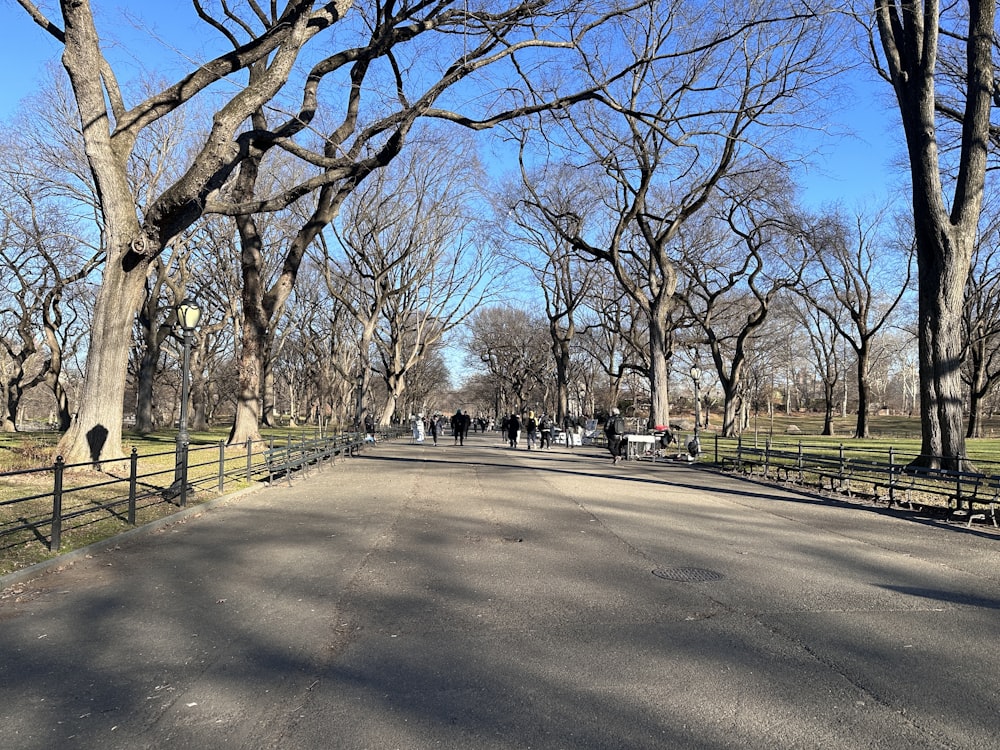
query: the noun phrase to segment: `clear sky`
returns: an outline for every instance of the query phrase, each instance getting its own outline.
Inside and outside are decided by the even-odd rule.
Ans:
[[[802,173],[803,198],[811,208],[840,200],[849,211],[860,204],[879,203],[887,196],[908,197],[908,183],[898,165],[902,151],[899,116],[886,84],[872,81],[864,73],[855,73],[844,85],[835,111],[824,125],[831,135],[822,137],[821,152],[810,168]],[[4,41],[0,48],[0,120],[6,121],[14,114],[21,99],[31,93],[38,82],[45,78],[44,67],[49,60],[58,64],[58,45],[28,19],[23,10],[12,0],[0,0],[0,28],[4,29]],[[137,10],[122,10],[122,5],[102,4],[118,32],[143,40],[138,47],[152,60],[171,60],[172,70],[162,71],[163,77],[173,80],[187,67],[183,51],[171,48],[156,38],[157,28],[164,31],[163,37],[173,41],[181,37],[193,50],[203,29],[186,6],[183,13],[169,13],[170,2],[142,2],[131,5]],[[118,70],[123,62],[132,65],[136,74],[143,66],[153,70],[163,63],[150,64],[134,57],[136,45],[113,47],[111,54],[120,53],[123,57],[113,62]],[[155,17],[152,28],[141,32],[127,27],[129,14]],[[816,137],[805,131],[803,137]]]

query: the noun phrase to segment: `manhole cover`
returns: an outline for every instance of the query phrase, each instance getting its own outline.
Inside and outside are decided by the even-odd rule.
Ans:
[[[653,575],[666,580],[685,582],[701,582],[721,580],[724,576],[717,572],[705,569],[688,567],[677,567],[679,568],[662,569],[652,570]]]

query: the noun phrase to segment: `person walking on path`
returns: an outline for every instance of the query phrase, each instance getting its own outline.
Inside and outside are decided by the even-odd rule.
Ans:
[[[569,448],[574,448],[574,443],[576,420],[568,413],[564,416],[563,423],[563,434],[565,437],[566,446]]]
[[[454,438],[454,445],[464,445],[464,440],[468,433],[469,428],[471,425],[471,418],[468,414],[464,414],[461,409],[458,409],[451,419],[450,424]]]
[[[432,443],[434,447],[438,447],[438,437],[439,427],[437,415],[432,415],[428,423],[429,431],[432,438]]]
[[[535,445],[537,438],[537,423],[533,411],[530,410],[524,424],[527,438],[527,448],[530,452]]]
[[[509,446],[516,449],[518,446],[520,434],[521,426],[520,420],[517,414],[511,414],[508,421],[507,434]]]
[[[539,449],[551,449],[551,439],[552,423],[547,414],[543,413],[538,420],[538,425],[540,438]]]
[[[624,419],[621,417],[619,408],[613,408],[610,415],[605,424],[604,432],[607,438],[608,447],[615,465],[619,462],[621,457],[622,436],[625,432],[625,428]]]

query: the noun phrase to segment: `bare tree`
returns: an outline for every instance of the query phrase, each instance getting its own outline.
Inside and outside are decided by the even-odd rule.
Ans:
[[[469,337],[464,345],[471,363],[485,366],[497,383],[502,384],[506,397],[500,405],[502,409],[522,411],[538,391],[541,378],[550,360],[549,344],[544,321],[522,309],[496,306],[480,308],[469,321]]]
[[[705,221],[690,221],[688,233],[682,233],[684,289],[683,298],[696,328],[692,343],[703,340],[709,351],[724,394],[722,434],[731,437],[737,433],[737,403],[749,342],[756,337],[778,295],[799,282],[804,266],[801,254],[795,252],[787,221],[788,210],[782,203],[790,188],[781,175],[769,170],[762,170],[760,174],[724,181],[710,218],[706,213]]]
[[[500,211],[506,211],[505,233],[507,240],[500,251],[529,273],[541,292],[538,299],[547,319],[553,359],[555,366],[555,419],[560,425],[568,410],[571,368],[574,340],[579,332],[586,334],[588,326],[578,327],[578,320],[595,283],[600,275],[592,259],[580,255],[568,241],[545,220],[545,216],[528,203],[523,202],[510,191]]]
[[[922,3],[876,0],[874,8],[882,57],[874,55],[881,74],[892,84],[900,111],[910,166],[918,275],[919,343],[922,443],[917,465],[960,468],[965,452],[961,386],[962,324],[963,294],[970,267],[983,200],[991,129],[990,113],[995,92],[993,55],[996,5],[992,0],[975,0],[942,8],[938,0],[927,0]],[[945,135],[935,117],[942,103],[948,103],[961,121],[961,132],[954,137],[955,151],[950,150],[947,136],[943,148],[938,136]],[[953,45],[954,56],[944,56],[961,75],[962,86],[945,92],[947,77],[935,75],[945,41]]]
[[[799,290],[834,326],[839,337],[851,346],[856,356],[858,404],[855,438],[868,438],[870,433],[871,391],[871,360],[873,343],[887,325],[909,287],[911,264],[911,247],[885,234],[886,215],[884,209],[872,214],[870,218],[858,213],[850,220],[837,213],[829,213],[804,230],[802,241],[809,249],[809,261],[817,272],[806,286],[800,286]]]
[[[538,100],[539,90],[527,84],[528,97],[508,89],[512,96],[489,112],[460,113],[444,108],[444,95],[457,83],[496,64],[515,63],[514,54],[532,47],[553,55],[574,53],[580,37],[604,19],[551,2],[517,1],[481,10],[456,1],[399,5],[395,3],[299,0],[235,8],[223,3],[221,16],[213,16],[201,2],[194,3],[196,15],[224,38],[226,49],[176,82],[131,104],[107,56],[89,0],[60,3],[57,23],[30,0],[18,0],[27,15],[59,44],[77,108],[89,172],[99,201],[102,243],[108,260],[95,308],[79,417],[58,446],[68,462],[97,461],[121,456],[121,413],[132,320],[142,301],[148,265],[174,239],[207,212],[240,216],[283,208],[318,189],[317,206],[322,211],[369,173],[397,155],[416,119],[430,115],[473,127],[486,128],[510,116],[568,104],[591,94],[590,90]],[[182,175],[149,196],[138,196],[129,178],[129,159],[144,131],[196,99],[216,102]],[[314,168],[309,178],[272,196],[235,195],[250,202],[235,206],[225,189],[242,165],[274,149],[293,154]],[[335,29],[345,46],[315,61],[303,79],[296,71],[304,50],[315,40],[333,39]],[[342,115],[335,124],[325,127],[320,84],[334,78],[345,85],[323,87],[323,92],[346,92]],[[418,71],[398,64],[405,47],[432,43],[440,56]],[[290,114],[262,120],[267,105]],[[360,117],[363,103],[372,107],[368,118]],[[347,37],[366,28],[369,35]],[[532,23],[542,13],[547,23]]]
[[[822,387],[823,394],[824,416],[823,435],[833,435],[833,419],[835,408],[836,388],[841,379],[842,364],[839,349],[842,339],[838,329],[843,322],[833,320],[816,304],[816,300],[823,301],[819,296],[807,299],[799,297],[793,304],[793,309],[801,327],[807,332],[808,337],[811,366]],[[844,318],[847,314],[845,309],[834,305],[828,305],[831,311],[838,312]]]
[[[84,282],[103,260],[102,253],[87,246],[77,235],[77,225],[35,179],[37,170],[16,138],[4,144],[0,176],[0,254],[5,270],[1,283],[4,291],[0,312],[5,325],[0,341],[9,358],[9,369],[4,379],[7,412],[2,426],[5,431],[16,431],[18,410],[24,392],[43,383],[53,392],[60,429],[67,429],[70,424],[71,408],[62,380],[63,361],[76,317],[74,308],[69,307],[70,319],[65,318],[67,297],[74,297],[73,287]]]
[[[983,438],[982,420],[984,404],[990,392],[1000,380],[1000,249],[997,244],[999,227],[997,222],[993,220],[977,240],[973,263],[973,270],[966,284],[963,320],[966,368],[963,377],[969,388],[969,417],[966,438]]]
[[[602,90],[601,100],[588,103],[544,130],[552,148],[561,148],[566,162],[540,182],[523,169],[525,183],[537,208],[580,251],[609,264],[623,289],[643,311],[647,321],[652,424],[664,424],[668,418],[669,361],[672,354],[671,316],[676,304],[677,279],[675,245],[681,229],[707,205],[722,181],[777,157],[769,150],[784,127],[793,126],[793,112],[806,103],[810,85],[828,72],[822,21],[810,13],[789,13],[778,2],[731,6],[695,23],[688,13],[701,13],[702,8],[678,3],[652,3],[629,19],[629,56],[637,61],[627,74]],[[578,194],[573,211],[549,195],[570,170],[581,170],[591,189]],[[595,57],[593,71],[602,67]]]
[[[357,323],[355,421],[360,424],[367,410],[376,352],[381,363],[377,370],[386,385],[386,396],[378,411],[381,424],[389,425],[406,384],[406,374],[437,341],[460,324],[486,296],[493,294],[492,258],[484,251],[472,198],[480,175],[478,161],[468,142],[427,138],[424,151],[406,154],[367,180],[345,203],[342,219],[335,225],[336,244],[321,235],[317,246],[327,292]]]

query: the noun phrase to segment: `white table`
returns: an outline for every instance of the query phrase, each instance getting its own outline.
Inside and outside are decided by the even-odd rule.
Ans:
[[[655,464],[656,458],[656,449],[658,438],[652,435],[632,434],[627,434],[623,436],[625,443],[625,456],[626,460],[636,460],[642,457],[649,456]]]

